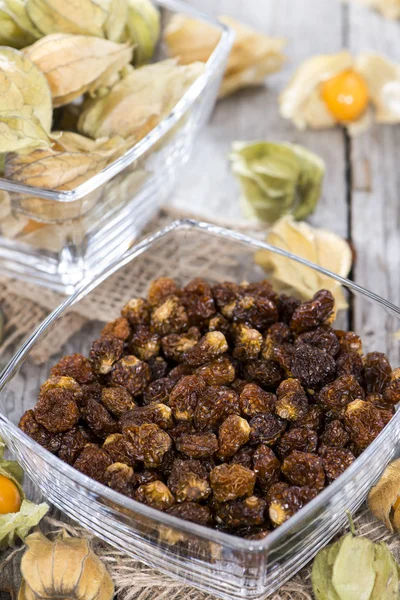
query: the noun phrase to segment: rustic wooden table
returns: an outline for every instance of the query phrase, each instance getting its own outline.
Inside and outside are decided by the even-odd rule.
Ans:
[[[319,154],[326,161],[327,171],[322,199],[310,223],[330,229],[350,240],[356,250],[357,258],[351,276],[357,282],[400,306],[400,280],[398,276],[400,264],[400,150],[400,126],[374,126],[370,131],[352,139],[341,129],[300,132],[278,115],[278,95],[301,60],[316,54],[335,52],[345,47],[354,52],[373,50],[384,54],[400,63],[400,23],[385,20],[378,14],[356,3],[344,4],[337,0],[188,0],[189,4],[212,15],[228,14],[271,35],[286,38],[288,62],[283,70],[269,78],[267,87],[243,91],[218,103],[209,123],[199,137],[192,157],[182,173],[180,182],[170,202],[179,209],[196,213],[204,218],[242,222],[237,182],[231,174],[228,159],[231,141],[261,139],[297,142]],[[383,325],[373,309],[356,316],[366,334],[373,338]],[[5,600],[6,594],[0,593],[0,600]]]

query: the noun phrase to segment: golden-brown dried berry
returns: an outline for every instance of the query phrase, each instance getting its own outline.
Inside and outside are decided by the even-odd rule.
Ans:
[[[120,317],[109,323],[108,322],[101,332],[101,336],[113,336],[125,342],[128,340],[131,334],[131,331],[128,320],[124,317]]]
[[[90,361],[82,355],[76,353],[62,358],[51,370],[51,376],[71,377],[76,380],[79,384],[86,384],[95,381],[95,375]]]
[[[301,418],[307,413],[308,407],[308,399],[298,379],[291,378],[281,382],[277,390],[277,400],[274,409],[276,414],[282,418],[291,421],[296,421]]]
[[[263,387],[271,388],[275,389],[283,379],[283,374],[278,364],[271,360],[257,359],[244,364],[243,373],[244,378],[250,381],[254,382]]]
[[[295,427],[284,433],[276,446],[276,451],[281,458],[284,458],[296,450],[303,452],[312,453],[316,452],[318,443],[318,435],[314,430],[303,427]]]
[[[116,462],[106,468],[104,476],[105,483],[111,488],[118,492],[130,497],[134,498],[135,481],[133,468],[124,463]]]
[[[115,433],[108,436],[104,442],[103,447],[112,458],[113,462],[118,463],[123,463],[132,467],[134,467],[135,461],[129,444],[125,436],[119,433]]]
[[[288,296],[285,294],[281,294],[278,299],[277,303],[279,314],[279,320],[289,325],[293,316],[294,311],[299,307],[301,303],[300,300],[292,296]]]
[[[211,492],[207,470],[202,465],[200,461],[196,460],[182,460],[178,459],[173,462],[172,470],[168,478],[168,485],[175,497],[178,503],[182,502],[191,501],[197,502],[208,498]]]
[[[102,387],[99,382],[94,382],[89,384],[82,384],[81,387],[82,395],[82,399],[79,404],[90,398],[100,403],[101,399]]]
[[[286,377],[294,377],[291,370],[293,357],[294,347],[291,343],[287,343],[275,345],[272,349],[271,354],[271,358],[281,369],[285,373]]]
[[[217,358],[227,352],[228,346],[225,336],[221,332],[215,331],[213,332],[209,332],[204,335],[195,346],[189,349],[183,356],[183,361],[187,364],[193,367],[198,367]]]
[[[248,442],[250,433],[250,424],[244,419],[237,415],[229,415],[224,421],[219,428],[218,441],[219,448],[217,455],[219,459],[224,460],[233,456],[239,449],[242,446]]]
[[[74,392],[64,388],[54,388],[40,394],[39,399],[33,410],[36,421],[51,433],[62,433],[72,429],[77,425],[80,416],[78,407],[74,397]]]
[[[150,312],[151,308],[149,304],[146,299],[140,298],[133,298],[121,309],[121,315],[126,318],[131,326],[146,325],[150,324]]]
[[[171,492],[167,486],[160,481],[154,481],[149,483],[139,486],[135,493],[135,500],[143,503],[153,508],[164,511],[171,507],[176,502]]]
[[[159,481],[160,480],[160,476],[158,472],[154,470],[142,470],[134,473],[134,483],[136,487],[155,481]]]
[[[87,444],[80,453],[73,466],[82,473],[101,483],[105,483],[105,470],[112,464],[112,460],[106,451],[98,447],[94,444]]]
[[[127,412],[123,414],[119,422],[121,429],[131,425],[141,425],[147,423],[154,423],[163,429],[168,429],[173,426],[173,421],[171,408],[162,403],[157,404],[153,403],[145,406],[136,406]]]
[[[308,409],[307,413],[301,418],[292,424],[295,428],[302,427],[316,431],[317,433],[321,431],[323,427],[324,419],[324,415],[323,411],[320,406],[315,405],[311,405]]]
[[[336,362],[336,376],[339,377],[343,375],[353,375],[362,385],[363,381],[363,365],[361,356],[357,353],[353,351],[341,351],[337,357]]]
[[[325,411],[329,411],[333,414],[337,416],[343,415],[347,405],[356,399],[363,399],[365,394],[363,389],[353,375],[344,375],[322,388],[318,395],[318,401]]]
[[[389,404],[393,406],[400,402],[400,368],[396,368],[398,369],[393,370],[391,374],[390,380],[384,390],[383,395],[384,401]]]
[[[100,375],[106,375],[111,371],[113,364],[121,358],[123,354],[124,345],[123,341],[111,336],[104,336],[99,339],[94,341],[91,346],[90,355],[93,367],[96,373]]]
[[[27,410],[21,418],[18,425],[20,429],[35,441],[49,451],[53,453],[57,452],[60,446],[62,437],[58,434],[52,434],[36,421],[33,410]]]
[[[196,523],[200,524],[205,526],[210,524],[212,520],[211,513],[210,509],[206,506],[200,505],[195,502],[182,502],[184,503],[177,504],[168,509],[167,513],[173,516]]]
[[[279,322],[272,325],[268,330],[265,338],[276,344],[291,343],[293,342],[293,332],[287,324],[282,322]]]
[[[186,311],[180,300],[177,296],[170,296],[161,304],[152,310],[151,317],[151,326],[153,331],[162,337],[174,333],[180,333],[188,328],[189,323]]]
[[[257,329],[253,329],[243,324],[239,324],[235,329],[235,346],[233,352],[234,359],[243,360],[252,360],[257,359],[260,353],[263,342],[262,334]]]
[[[265,512],[267,504],[265,500],[254,495],[247,498],[224,503],[216,505],[215,518],[216,522],[220,523],[229,528],[234,529],[241,527],[248,527],[259,526],[263,524],[265,520]]]
[[[161,277],[151,282],[148,292],[148,301],[153,308],[161,304],[170,296],[175,296],[180,294],[179,290],[176,283],[173,279],[166,277]]]
[[[267,280],[265,279],[260,281],[248,283],[249,282],[244,282],[239,285],[239,289],[241,294],[248,294],[267,298],[276,303],[278,300],[278,295],[273,288],[272,284]]]
[[[118,425],[111,416],[103,405],[92,398],[88,398],[83,401],[81,408],[81,416],[86,422],[90,430],[98,437],[102,439],[106,438],[109,434],[114,433],[118,430]]]
[[[237,284],[230,282],[225,282],[214,285],[212,288],[212,292],[216,306],[225,318],[231,320],[233,316],[233,310],[235,306],[237,299],[239,295],[239,287]]]
[[[370,403],[363,400],[357,400],[350,403],[346,408],[344,416],[344,421],[345,427],[350,436],[351,441],[359,448],[363,450],[374,440],[383,428],[385,424],[382,419],[379,409],[374,406]]]
[[[280,476],[280,463],[273,450],[264,444],[260,444],[256,449],[253,456],[253,469],[256,474],[258,483],[263,490],[278,481]]]
[[[146,468],[154,468],[160,466],[165,453],[169,451],[172,445],[172,441],[169,435],[155,424],[144,424],[142,425],[132,425],[124,428],[123,433],[130,445],[130,448],[135,459],[143,462]]]
[[[383,393],[385,389],[389,384],[391,380],[392,370],[388,359],[385,354],[378,352],[371,352],[366,354],[363,360],[363,372],[366,391],[369,393]]]
[[[175,385],[184,377],[193,373],[192,368],[185,364],[179,364],[169,371],[168,375],[168,379]]]
[[[126,388],[119,387],[109,388],[103,387],[101,393],[101,402],[111,414],[118,418],[128,411],[135,407],[135,403],[131,395]]]
[[[151,372],[149,366],[144,362],[132,355],[127,355],[115,363],[112,369],[110,377],[110,383],[114,386],[120,386],[125,388],[134,396],[141,394],[149,383],[151,376]]]
[[[268,328],[274,323],[278,321],[278,310],[275,304],[269,298],[247,294],[238,298],[232,313],[234,321],[245,323],[252,328],[260,330],[264,330]]]
[[[326,352],[332,356],[335,357],[339,351],[340,345],[337,337],[331,327],[327,326],[321,326],[310,331],[307,331],[299,335],[295,343],[295,348],[302,343],[308,344]]]
[[[254,449],[250,446],[245,446],[238,451],[231,459],[231,464],[239,464],[251,470],[253,469],[253,459]]]
[[[351,331],[335,330],[336,336],[340,345],[341,350],[347,352],[356,352],[361,355],[362,353],[362,343],[361,339],[358,335]]]
[[[206,387],[205,383],[202,378],[196,375],[188,375],[190,376],[183,377],[174,387],[170,393],[168,403],[176,419],[185,421],[193,419],[199,399]]]
[[[246,496],[251,496],[253,491],[256,480],[256,474],[251,470],[247,469],[239,464],[223,464],[214,468],[210,474],[210,482],[213,492],[214,497],[217,502],[225,502]]]
[[[151,372],[151,381],[153,381],[166,377],[168,370],[168,365],[165,359],[160,356],[156,356],[148,360],[148,364],[150,368]]]
[[[141,325],[136,328],[131,338],[129,346],[131,353],[144,361],[148,361],[158,356],[161,346],[161,340],[158,335],[152,332],[148,326]]]
[[[187,313],[191,324],[200,324],[211,317],[216,313],[216,309],[212,295],[211,288],[207,281],[201,278],[194,279],[182,289],[182,302],[185,307]]]
[[[324,447],[320,453],[321,458],[327,481],[330,483],[339,477],[354,461],[355,457],[350,450],[342,448]]]
[[[73,392],[75,401],[79,404],[82,398],[82,387],[74,379],[70,377],[56,376],[52,376],[43,383],[40,388],[40,395],[52,389],[59,388],[68,390]]]
[[[182,362],[185,352],[196,345],[201,336],[200,331],[195,327],[191,327],[187,332],[180,334],[173,333],[162,338],[162,349],[164,354],[167,359],[177,362]]]
[[[169,395],[175,384],[168,377],[164,377],[151,382],[145,389],[143,394],[143,398],[144,404],[148,405],[154,403],[168,403]]]
[[[176,448],[181,452],[192,458],[198,459],[211,457],[218,449],[218,440],[214,433],[194,433],[192,434],[182,434],[176,441]]]
[[[224,356],[216,359],[201,366],[196,369],[195,374],[200,375],[207,385],[226,385],[233,382],[235,378],[235,368],[232,362],[228,357]]]
[[[224,386],[209,386],[204,389],[201,395],[195,411],[194,422],[197,429],[201,430],[214,429],[227,417],[232,414],[236,414],[240,415],[239,396],[234,390]]]
[[[72,465],[89,440],[89,436],[80,427],[75,427],[75,428],[65,433],[61,436],[61,440],[58,452],[58,457],[65,462]]]
[[[307,389],[309,388],[313,389],[319,386],[326,384],[334,378],[336,371],[336,366],[335,361],[332,356],[317,348],[307,344],[302,344],[294,348],[291,367],[292,372],[295,378],[299,379],[300,383]]]
[[[333,296],[329,290],[319,290],[313,297],[312,299],[301,304],[294,312],[290,324],[291,328],[298,334],[315,328],[321,325],[328,325],[335,319],[335,301]]]
[[[304,506],[304,501],[300,492],[300,488],[296,486],[289,486],[283,482],[279,482],[272,486],[269,492],[267,501],[269,505],[268,510],[270,520],[274,526],[280,526]]]
[[[228,332],[230,327],[230,323],[229,322],[223,315],[218,313],[213,317],[209,320],[209,324],[208,327],[209,331],[219,331],[223,333],[225,336]]]
[[[284,475],[290,483],[294,485],[311,487],[319,490],[324,487],[325,477],[321,459],[317,456],[313,454],[295,450],[284,459],[281,469]]]
[[[272,412],[276,401],[276,397],[274,394],[265,391],[257,385],[253,383],[246,383],[240,395],[240,406],[242,414],[251,417],[261,413]]]
[[[264,527],[264,528],[251,529],[247,531],[244,533],[244,537],[247,539],[255,541],[259,541],[265,539],[271,532],[271,530]]]
[[[250,442],[253,444],[258,444],[262,443],[270,446],[276,443],[286,429],[286,422],[278,417],[268,413],[254,416],[250,421]]]
[[[338,448],[344,448],[349,441],[349,436],[342,423],[338,420],[334,420],[329,423],[327,423],[323,432],[320,438],[320,443],[327,446]]]

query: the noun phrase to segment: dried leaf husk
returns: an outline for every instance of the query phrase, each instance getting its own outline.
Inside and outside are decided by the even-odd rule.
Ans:
[[[114,592],[114,587],[111,579],[104,565],[91,549],[87,539],[70,537],[64,530],[53,542],[48,539],[40,532],[33,533],[25,539],[27,550],[22,557],[21,566],[21,572],[24,580],[19,593],[19,600],[32,600],[36,598],[45,598],[49,600],[59,598],[67,598],[71,600],[78,600],[96,598],[96,600],[112,600]]]
[[[260,142],[234,142],[231,156],[233,172],[237,175],[241,184],[244,208],[247,215],[268,223],[272,223],[285,214],[292,213],[297,219],[301,219],[313,212],[320,196],[325,169],[324,163],[318,156],[301,146],[288,143]]]
[[[339,541],[321,550],[314,559],[311,576],[313,590],[316,600],[399,600],[399,568],[393,556],[385,543],[374,543],[365,537],[355,537],[351,532],[341,537]]]
[[[400,459],[396,459],[387,466],[378,482],[370,491],[368,497],[368,504],[369,508],[376,518],[383,522],[390,531],[400,532],[399,513],[399,509],[395,510],[393,509],[400,496]]]
[[[54,106],[60,106],[70,102],[88,91],[93,92],[100,87],[113,85],[119,78],[119,73],[132,59],[133,48],[127,43],[120,44],[107,40],[91,36],[84,36],[58,33],[46,36],[24,50],[25,55],[43,72],[48,82],[52,94]]]
[[[356,60],[356,66],[357,70],[364,78],[367,83],[370,95],[371,101],[375,109],[375,118],[377,122],[391,124],[400,122],[400,65],[393,63],[383,56],[370,53],[361,53]]]
[[[17,539],[25,540],[25,539],[32,527],[36,526],[47,512],[49,508],[47,504],[43,503],[38,505],[31,502],[29,500],[23,499],[19,512],[13,513],[9,513],[4,515],[0,515],[0,550],[15,545]]]
[[[228,61],[219,95],[221,97],[228,95],[243,87],[262,85],[267,75],[280,70],[286,59],[282,52],[286,43],[283,39],[269,37],[251,28],[228,16],[221,16],[219,19],[235,31],[236,37]],[[181,64],[188,64],[195,61],[207,62],[220,39],[220,34],[219,30],[206,22],[190,18],[182,14],[176,14],[166,26],[163,36],[170,56],[177,58]]]
[[[125,36],[135,45],[134,58],[134,63],[137,67],[148,63],[153,55],[160,33],[160,14],[150,0],[127,0],[127,22]]]
[[[104,37],[104,28],[109,15],[105,9],[99,3],[92,0],[80,0],[72,4],[63,0],[26,0],[26,11],[29,17],[42,35],[46,35],[54,33],[68,33],[82,35],[91,35],[99,37]]]
[[[135,70],[115,84],[108,94],[102,98],[86,99],[78,123],[78,130],[82,133],[93,138],[113,136],[113,135],[134,136],[138,142],[168,114],[195,80],[204,72],[204,64],[196,63],[186,66],[177,65],[174,60],[166,60]]]
[[[35,26],[27,14],[25,0],[1,0],[0,5],[2,13],[5,13],[12,20],[16,27],[15,32],[15,36],[8,45],[16,48],[20,48],[30,44],[41,37],[41,33]],[[4,31],[1,31],[1,35],[3,35]]]
[[[51,94],[46,79],[39,69],[22,53],[14,49],[5,47],[0,49],[0,152],[16,151],[27,147],[44,146],[49,143],[48,135],[50,131],[52,114]]]
[[[347,276],[350,270],[352,262],[352,253],[349,245],[346,241],[330,231],[313,227],[303,222],[295,222],[292,216],[285,216],[278,220],[269,231],[266,240],[269,244],[288,251],[343,277]],[[321,288],[330,290],[336,299],[336,308],[340,310],[347,307],[347,302],[340,283],[321,273],[297,262],[265,250],[259,250],[255,255],[255,262],[264,268],[271,276],[279,288],[293,291],[304,299],[309,298]]]
[[[37,38],[32,35],[21,27],[13,14],[9,9],[5,0],[1,0],[0,5],[0,46],[8,46],[19,49],[33,43]]]
[[[119,42],[123,41],[128,15],[128,6],[126,0],[97,0],[97,3],[105,9],[108,15],[103,27],[105,37],[112,41]]]

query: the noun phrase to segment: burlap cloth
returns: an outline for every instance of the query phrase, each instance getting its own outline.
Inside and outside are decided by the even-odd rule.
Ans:
[[[73,535],[89,537],[96,552],[107,566],[114,582],[118,597],[123,600],[204,600],[215,597],[198,591],[152,569],[106,544],[53,510],[42,522],[42,528],[49,533],[65,528]],[[4,361],[47,315],[62,301],[64,296],[22,281],[0,278],[0,300],[5,319],[2,344],[0,348],[0,358]],[[79,312],[67,314],[64,318],[63,327],[58,329],[57,342],[49,336],[48,346],[41,344],[40,352],[33,353],[32,359],[38,364],[43,364],[54,354],[58,353],[71,336],[79,330],[88,318],[107,321],[121,304],[121,296],[125,290],[129,289],[129,274],[124,270],[125,281],[119,281],[116,289],[109,290],[103,285],[101,299],[97,294],[95,303],[88,299],[79,304]],[[365,508],[360,511],[355,520],[357,532],[375,541],[386,541],[397,559],[400,560],[400,543],[397,536],[389,534],[385,528]],[[306,567],[281,589],[270,597],[271,600],[313,600],[310,582],[310,567]],[[15,587],[18,583],[18,568],[22,552],[17,550],[0,557],[0,591],[7,591],[15,594]],[[178,213],[173,208],[164,208],[153,222],[149,224],[143,236],[155,231],[175,219],[194,215]],[[264,238],[265,231],[235,223],[217,223],[241,230],[255,237]],[[213,261],[214,249],[210,247],[210,266]]]

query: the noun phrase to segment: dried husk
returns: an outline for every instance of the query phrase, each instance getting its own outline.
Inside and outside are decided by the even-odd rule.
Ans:
[[[55,33],[68,33],[82,35],[91,35],[100,37],[104,37],[104,28],[108,18],[108,12],[99,3],[92,0],[80,0],[72,4],[63,0],[26,0],[26,10],[29,17],[40,32],[44,35]]]
[[[113,85],[119,78],[119,72],[132,60],[133,48],[128,43],[120,44],[107,40],[91,36],[84,36],[58,33],[46,36],[24,50],[25,55],[43,72],[48,82],[52,94],[54,106],[60,106],[70,102],[88,91],[94,92],[100,87]]]
[[[272,223],[285,214],[292,213],[297,219],[301,219],[313,212],[320,196],[325,167],[323,161],[315,154],[298,145],[287,143],[259,142],[234,142],[231,156],[233,173],[238,176],[242,191],[242,200],[246,215],[268,223]]]
[[[113,136],[113,135],[134,136],[138,142],[168,114],[195,80],[204,72],[204,64],[196,63],[186,66],[178,66],[174,60],[166,60],[135,70],[116,84],[105,97],[86,100],[78,122],[78,130],[82,133],[93,138]]]
[[[25,539],[27,550],[22,557],[21,570],[23,581],[18,595],[19,600],[33,600],[39,598],[45,598],[49,600],[59,598],[67,598],[71,600],[112,600],[114,592],[114,587],[111,579],[104,565],[91,549],[87,539],[70,537],[64,530],[53,542],[48,539],[40,532],[33,533]]]
[[[97,3],[105,9],[108,15],[103,27],[105,37],[109,40],[117,42],[123,41],[128,15],[128,6],[126,0],[97,0]]]
[[[8,45],[12,47],[19,48],[19,43],[23,41],[27,43],[22,44],[25,46],[31,44],[36,40],[40,38],[42,34],[35,26],[27,14],[25,0],[1,0],[1,10],[8,15],[10,19],[14,22],[17,27],[19,32],[17,37]]]
[[[7,6],[5,0],[1,0],[0,5],[0,46],[9,46],[18,49],[22,48],[34,42],[36,38],[27,32],[19,26],[17,21]]]
[[[368,504],[369,508],[376,518],[383,522],[388,529],[392,532],[400,532],[399,513],[398,508],[393,514],[393,507],[400,496],[400,459],[397,459],[388,465],[377,483],[370,491],[368,497]]]
[[[358,0],[361,2],[377,10],[386,18],[395,20],[400,18],[400,0]]]
[[[236,37],[228,61],[219,95],[221,97],[228,95],[244,87],[262,85],[267,75],[280,70],[286,59],[282,52],[287,42],[282,39],[267,36],[251,28],[228,16],[221,16],[219,19],[235,31]],[[164,30],[163,38],[170,56],[178,59],[181,64],[188,64],[195,61],[207,62],[220,39],[220,33],[218,29],[204,21],[193,19],[182,14],[175,14]]]
[[[356,70],[363,76],[367,83],[370,95],[371,101],[375,109],[375,118],[377,122],[391,124],[400,122],[400,65],[394,63],[390,61],[383,56],[369,53],[361,53],[356,60]]]
[[[160,34],[160,14],[150,0],[127,0],[127,19],[125,35],[135,46],[134,57],[134,63],[137,67],[148,63],[152,57]]]
[[[266,240],[270,244],[306,259],[318,265],[343,277],[347,276],[351,268],[352,260],[352,252],[347,242],[332,232],[324,229],[315,228],[303,222],[295,222],[292,216],[285,216],[278,220],[269,231]],[[335,297],[337,310],[346,309],[347,303],[340,283],[306,266],[265,250],[259,250],[255,255],[255,262],[264,268],[274,280],[276,285],[281,289],[293,291],[304,299],[308,299],[321,288],[330,290]]]

